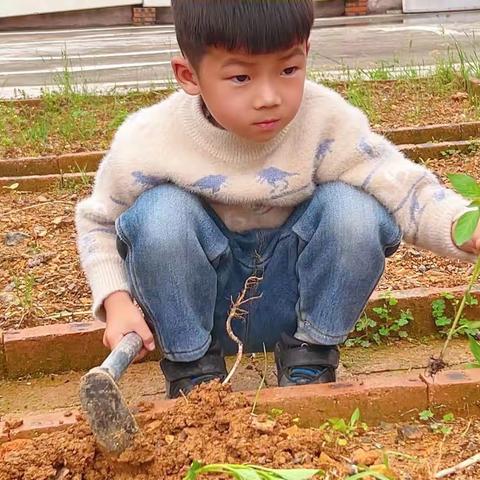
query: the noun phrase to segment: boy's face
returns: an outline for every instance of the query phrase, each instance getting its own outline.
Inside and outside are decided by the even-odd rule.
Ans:
[[[201,95],[211,115],[221,127],[251,141],[264,142],[271,139],[293,120],[300,106],[303,94],[306,70],[308,46],[305,42],[283,51],[267,54],[254,55],[243,52],[230,52],[222,48],[210,48],[202,58],[196,71],[192,71],[192,81],[196,84],[198,91],[187,90],[187,92]]]

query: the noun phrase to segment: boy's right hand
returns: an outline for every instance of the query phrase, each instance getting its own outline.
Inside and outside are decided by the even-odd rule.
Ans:
[[[112,351],[127,333],[136,332],[143,340],[144,347],[136,359],[138,360],[144,357],[149,351],[153,351],[155,348],[154,338],[152,333],[144,319],[142,314],[138,307],[134,304],[128,292],[124,291],[118,291],[109,295],[104,302],[104,306],[106,313],[106,326],[103,338],[103,344]]]

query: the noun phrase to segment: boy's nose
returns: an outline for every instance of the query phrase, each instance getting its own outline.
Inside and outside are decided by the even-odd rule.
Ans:
[[[281,102],[281,97],[273,86],[269,85],[263,85],[258,88],[254,103],[254,109],[270,108],[276,106],[278,106]]]

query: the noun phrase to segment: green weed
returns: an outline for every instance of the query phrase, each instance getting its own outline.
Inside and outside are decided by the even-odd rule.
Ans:
[[[354,346],[369,347],[373,342],[378,345],[392,338],[404,338],[408,337],[408,333],[405,329],[413,319],[413,316],[409,310],[401,310],[399,315],[393,315],[392,308],[398,304],[398,300],[392,296],[391,292],[387,292],[381,295],[384,301],[382,306],[372,308],[372,312],[375,314],[375,318],[370,318],[365,312],[355,326],[355,331],[357,335],[349,339],[345,342],[345,346],[349,347]]]
[[[440,433],[445,436],[451,434],[453,429],[451,424],[455,419],[454,414],[450,412],[443,415],[441,420],[436,420],[434,414],[430,408],[419,413],[419,420],[428,424],[431,430],[436,433]]]
[[[456,315],[462,299],[459,299],[449,292],[443,292],[440,298],[433,301],[431,305],[432,316],[436,325],[442,334],[448,334],[449,327],[451,326]],[[462,314],[458,322],[459,326],[454,334],[455,335],[462,334],[472,336],[476,336],[479,332],[480,322],[476,321],[471,321]],[[474,295],[468,294],[465,300],[465,306],[471,306],[478,305],[478,300]]]
[[[360,421],[361,414],[359,409],[357,407],[352,414],[349,420],[345,420],[344,418],[340,418],[334,417],[327,420],[320,428],[325,430],[325,439],[327,442],[331,442],[335,441],[336,444],[343,446],[347,444],[348,440],[359,434],[361,431],[364,432],[368,431],[368,427],[366,423]]]
[[[367,82],[355,80],[348,83],[345,94],[348,101],[353,105],[364,111],[372,123],[376,123],[378,120],[378,114],[375,109],[371,89]]]

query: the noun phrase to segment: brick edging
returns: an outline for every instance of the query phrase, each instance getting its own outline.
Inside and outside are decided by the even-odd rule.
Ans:
[[[372,426],[380,421],[398,421],[400,418],[407,421],[418,416],[418,412],[435,406],[438,414],[450,412],[458,416],[480,414],[480,406],[478,400],[480,392],[480,371],[475,370],[440,372],[432,379],[411,374],[388,377],[381,375],[373,375],[362,381],[278,388],[278,387],[261,390],[257,405],[257,411],[269,412],[273,408],[278,408],[298,418],[302,426],[318,426],[326,419],[333,417],[349,418],[354,409],[359,407],[363,421]],[[68,411],[22,415],[20,424],[17,428],[9,429],[4,422],[0,422],[0,443],[22,438],[30,438],[40,434],[61,430],[77,422],[78,411],[69,409]],[[137,416],[140,424],[149,416],[163,412],[173,407],[175,400],[159,400],[154,402],[152,410]],[[256,392],[244,392],[251,400]],[[139,413],[133,408],[133,413]]]
[[[48,325],[15,330],[0,331],[0,377],[15,378],[31,374],[45,374],[73,370],[86,370],[101,363],[108,353],[102,342],[104,324],[98,321]],[[410,337],[420,338],[437,332],[431,313],[431,303],[440,297],[441,292],[447,291],[461,297],[466,287],[446,288],[420,288],[405,290],[392,291],[391,295],[397,299],[399,303],[391,308],[392,315],[398,315],[400,311],[409,309],[415,319],[408,327]],[[367,314],[371,315],[371,308],[383,305],[382,292],[375,292],[368,303]],[[474,306],[467,309],[467,314],[480,315],[480,306]],[[156,351],[147,358],[151,359],[158,359],[160,352]],[[480,287],[474,289],[472,293],[480,293]]]
[[[69,176],[74,179],[81,179],[82,175],[96,171],[106,151],[89,151],[91,152],[72,153],[39,157],[23,157],[15,159],[0,159],[0,186],[7,186],[13,183],[19,183],[22,188],[33,189],[37,183],[41,190],[60,181],[65,177]],[[480,121],[451,124],[440,124],[415,127],[403,127],[392,129],[382,129],[378,132],[385,136],[414,160],[420,158],[437,155],[442,151],[453,148],[463,151],[468,149],[474,138],[480,138]]]

